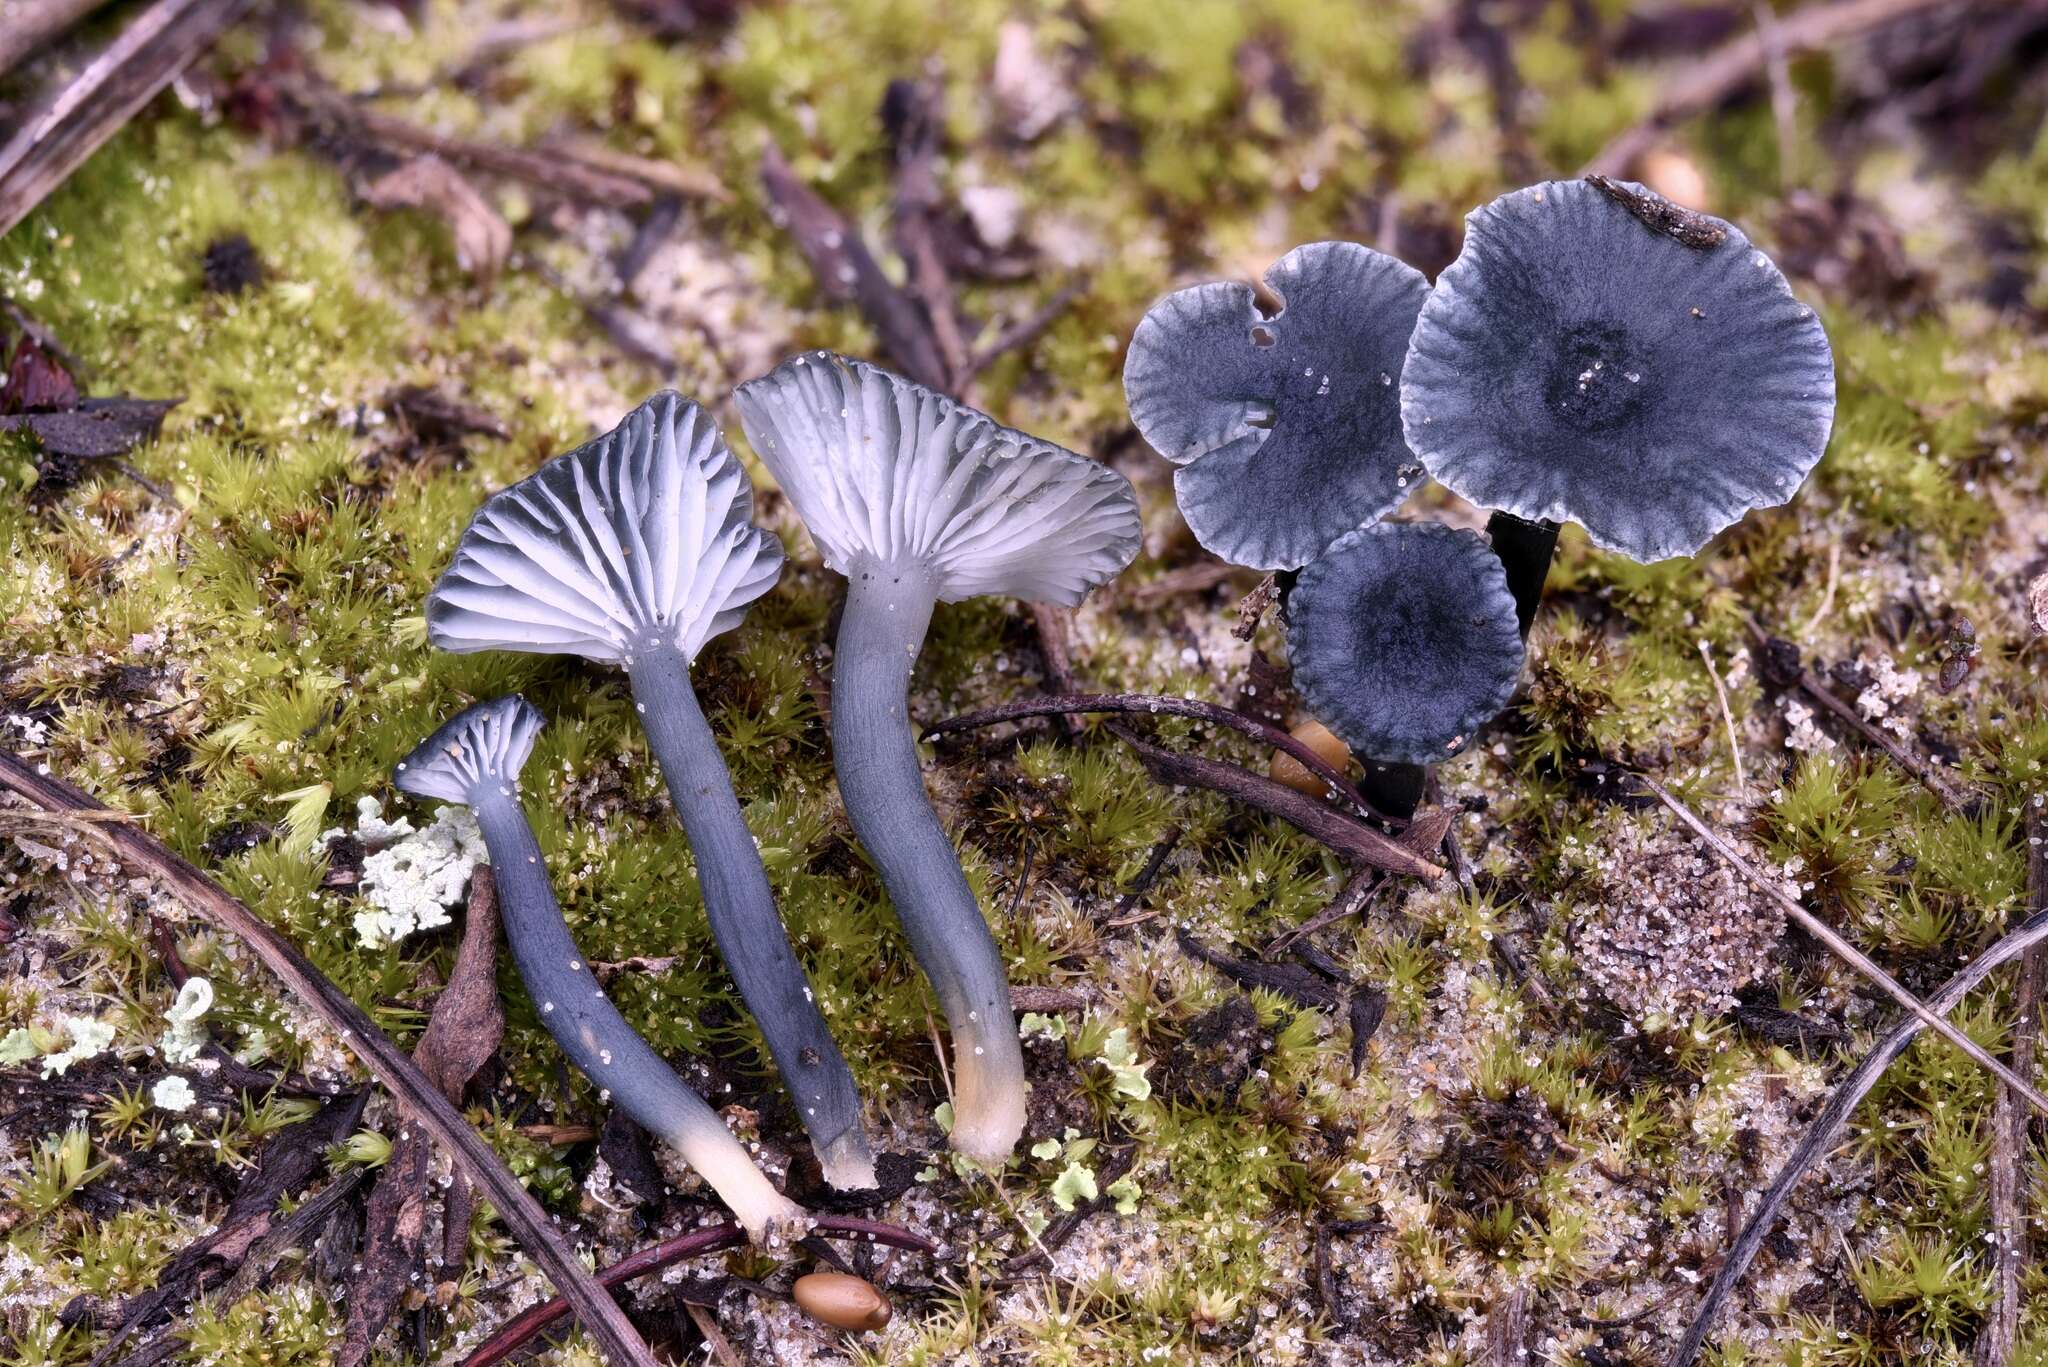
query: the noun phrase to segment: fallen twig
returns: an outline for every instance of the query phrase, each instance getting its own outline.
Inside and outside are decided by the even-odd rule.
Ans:
[[[1699,838],[1780,907],[1807,932],[1948,1041],[2048,1115],[2048,1099],[1935,1010],[1912,994],[1876,963],[1785,892],[1656,779],[1640,773],[1636,777]]]
[[[1958,812],[1969,805],[1969,798],[1946,778],[1938,768],[1865,719],[1855,708],[1835,694],[1819,676],[1801,662],[1773,661],[1770,657],[1773,650],[1790,652],[1793,661],[1797,661],[1796,647],[1772,637],[1752,620],[1748,625],[1765,657],[1759,664],[1766,676],[1794,687],[1856,731],[1866,741],[1880,748],[1950,809]]]
[[[0,152],[0,237],[5,235],[219,37],[246,9],[250,0],[155,0],[41,109],[31,114]]]
[[[1990,1191],[1994,1267],[1993,1298],[1976,1346],[1976,1367],[2008,1367],[2017,1344],[2027,1247],[2025,1227],[2026,1203],[2022,1194],[2031,1189],[2020,1169],[2029,1150],[2026,1115],[2009,1089],[2001,1089],[1994,1106]],[[2039,1028],[2043,967],[2041,951],[2030,948],[2023,957],[2016,994],[2016,1018],[2010,1054],[2012,1068],[2023,1075],[2032,1072]],[[2028,905],[2036,911],[2048,906],[2048,822],[2037,809],[2024,829],[2028,842]]]
[[[1029,316],[1004,330],[985,347],[973,353],[966,361],[961,378],[963,385],[976,378],[1002,356],[1031,346],[1062,317],[1086,289],[1086,281],[1079,281],[1064,286]]]
[[[727,200],[732,196],[720,186],[672,163],[658,162],[584,144],[524,149],[441,133],[367,107],[325,84],[297,78],[279,83],[278,92],[311,120],[357,141],[373,143],[389,151],[433,155],[473,170],[508,177],[564,197],[590,201],[616,208],[640,208],[667,194]]]
[[[809,263],[823,293],[832,300],[856,302],[878,332],[884,350],[910,379],[941,392],[949,390],[950,374],[937,340],[916,301],[887,277],[855,226],[800,179],[777,147],[771,144],[763,153],[760,171],[774,221],[788,229]]]
[[[1665,83],[1655,105],[1644,118],[1611,140],[1581,169],[1584,174],[1626,175],[1638,157],[1655,145],[1671,126],[1726,99],[1762,74],[1774,51],[1785,57],[1801,55],[1839,43],[1920,11],[1958,4],[1956,0],[1837,0],[1788,13],[1777,22],[1770,44],[1760,30],[1735,37],[1690,65],[1682,75]],[[1961,0],[1966,6],[1979,0]]]
[[[0,77],[14,69],[21,61],[101,5],[106,0],[20,0],[7,11],[7,26],[0,33]]]
[[[1083,694],[1023,699],[947,718],[924,729],[923,738],[1039,716],[1085,714],[1175,715],[1222,726],[1289,754],[1363,814],[1399,824],[1377,812],[1343,774],[1312,748],[1289,733],[1234,710],[1200,700],[1159,695],[1135,694]]]
[[[1261,952],[1261,957],[1271,960],[1287,952],[1295,942],[1345,918],[1368,911],[1375,894],[1385,886],[1385,877],[1370,869],[1357,872],[1349,879],[1326,907],[1291,929],[1281,932]]]
[[[644,1275],[693,1257],[740,1247],[748,1241],[744,1230],[735,1223],[728,1222],[701,1228],[630,1255],[595,1274],[595,1281],[608,1291]],[[559,1298],[527,1309],[504,1325],[465,1359],[460,1367],[489,1367],[510,1358],[540,1333],[569,1314],[569,1305]],[[898,1226],[846,1216],[819,1216],[812,1232],[828,1236],[862,1240],[933,1255],[939,1249],[933,1242]]]
[[[281,935],[193,865],[131,823],[84,825],[123,859],[146,870],[193,911],[247,943],[258,958],[310,1010],[329,1025],[416,1122],[428,1129],[449,1151],[456,1166],[486,1194],[520,1244],[573,1306],[578,1317],[613,1364],[653,1367],[656,1360],[624,1314],[585,1269],[576,1252],[488,1144],[407,1055],[358,1006]],[[0,750],[0,787],[46,810],[76,813],[104,810],[92,797],[59,779],[37,771],[10,752]]]
[[[1839,1086],[1763,1196],[1728,1253],[1667,1366],[1692,1367],[1706,1336],[1775,1224],[1779,1211],[1800,1179],[1835,1144],[1857,1106],[1923,1028],[1923,1020],[1915,1015],[1897,1023]],[[1933,1011],[1952,1011],[1993,969],[2048,939],[2048,912],[2038,912],[1981,953],[1927,1000]]]

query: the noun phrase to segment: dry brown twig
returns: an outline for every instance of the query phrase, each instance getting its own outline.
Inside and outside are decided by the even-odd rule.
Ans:
[[[627,1318],[595,1280],[543,1210],[481,1136],[414,1063],[371,1019],[286,939],[192,864],[130,822],[81,823],[125,862],[147,872],[191,910],[242,941],[306,1008],[328,1024],[412,1118],[448,1149],[458,1169],[484,1192],[528,1255],[573,1305],[576,1314],[612,1364],[655,1367],[655,1359]],[[88,813],[106,810],[84,792],[25,763],[10,752],[0,751],[0,788],[46,811]]]
[[[1654,777],[1639,773],[1634,776],[1716,854],[1753,883],[1805,931],[1948,1041],[2043,1113],[2048,1115],[2048,1099],[1931,1007],[1909,992],[1881,967],[1788,894]]]
[[[29,116],[0,151],[0,237],[6,234],[201,54],[243,13],[251,0],[158,0],[143,11],[69,82]],[[9,22],[5,42],[16,30]]]
[[[1990,1192],[1994,1266],[1993,1299],[1976,1346],[1975,1367],[2008,1367],[2017,1345],[2027,1248],[2025,1194],[2032,1186],[2020,1169],[2029,1151],[2026,1114],[2009,1088],[2000,1090],[1994,1108]],[[2025,1076],[2033,1071],[2043,984],[2043,964],[2041,951],[2035,947],[2024,954],[2016,992],[2016,1017],[2010,1054],[2013,1070]],[[2048,818],[2036,807],[2024,829],[2028,843],[2027,903],[2036,913],[2048,907]]]
[[[1788,58],[1830,47],[1901,19],[1935,8],[1981,6],[1989,0],[1837,0],[1800,9],[1781,17],[1775,25],[1774,43],[1767,43],[1761,30],[1736,37],[1691,64],[1681,75],[1665,84],[1654,106],[1644,118],[1608,142],[1583,168],[1582,174],[1623,175],[1676,124],[1725,100],[1764,73],[1774,49]]]
[[[1679,1343],[1667,1362],[1667,1367],[1692,1367],[1704,1342],[1770,1232],[1785,1201],[1811,1167],[1835,1147],[1855,1110],[1888,1068],[1923,1029],[1923,1020],[1916,1015],[1899,1021],[1837,1088],[1763,1195],[1728,1252]],[[1998,966],[2035,949],[2048,937],[2048,912],[2038,912],[1983,951],[1928,999],[1933,1010],[1950,1012]]]
[[[1860,737],[1885,752],[1952,811],[1960,811],[1969,805],[1969,797],[1945,776],[1936,765],[1912,751],[1864,718],[1857,709],[1834,693],[1823,680],[1802,663],[1783,672],[1790,685],[1857,732]],[[1754,619],[1746,624],[1765,657],[1761,665],[1768,678],[1776,668],[1768,659],[1774,640]],[[1779,647],[1791,649],[1790,643],[1778,642]]]

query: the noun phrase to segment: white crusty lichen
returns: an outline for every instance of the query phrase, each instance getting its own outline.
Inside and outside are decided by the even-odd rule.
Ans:
[[[173,1112],[182,1112],[192,1108],[197,1098],[187,1078],[173,1073],[156,1082],[151,1089],[151,1101],[157,1108]]]
[[[42,1077],[46,1079],[65,1073],[72,1064],[88,1060],[105,1051],[113,1042],[115,1029],[112,1023],[91,1017],[69,1016],[64,1025],[72,1043],[65,1049],[45,1054],[42,1061]]]
[[[381,947],[449,923],[448,909],[462,898],[472,870],[487,861],[481,834],[468,808],[445,805],[427,827],[416,831],[405,818],[385,823],[375,799],[364,798],[358,805],[358,838],[367,846],[386,845],[365,857],[359,881],[365,906],[354,915],[355,928],[365,948]]]
[[[167,1028],[160,1041],[160,1048],[166,1061],[173,1064],[184,1064],[195,1060],[208,1041],[202,1020],[213,1004],[215,994],[208,978],[193,976],[182,985],[172,1006],[166,1014]]]

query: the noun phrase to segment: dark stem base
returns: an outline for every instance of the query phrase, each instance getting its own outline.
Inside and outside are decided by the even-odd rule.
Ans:
[[[1546,521],[1533,522],[1505,512],[1496,511],[1490,516],[1487,529],[1490,541],[1505,570],[1508,587],[1516,603],[1519,628],[1523,637],[1527,638],[1540,601],[1560,530],[1558,524]]]
[[[1412,817],[1422,799],[1428,771],[1424,766],[1405,763],[1368,760],[1363,762],[1363,779],[1359,786],[1363,795],[1375,810],[1391,818],[1402,820]]]

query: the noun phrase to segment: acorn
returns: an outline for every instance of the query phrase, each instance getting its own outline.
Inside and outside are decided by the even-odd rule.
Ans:
[[[1293,728],[1290,734],[1307,746],[1341,773],[1351,761],[1350,751],[1341,740],[1319,721],[1309,720]],[[1288,752],[1275,750],[1268,773],[1272,779],[1312,797],[1324,797],[1327,786],[1323,779],[1310,771]]]
[[[878,1289],[862,1278],[835,1272],[814,1272],[798,1278],[792,1288],[793,1298],[800,1309],[821,1322],[847,1331],[870,1331],[884,1328],[891,1318],[892,1308],[888,1298]]]

